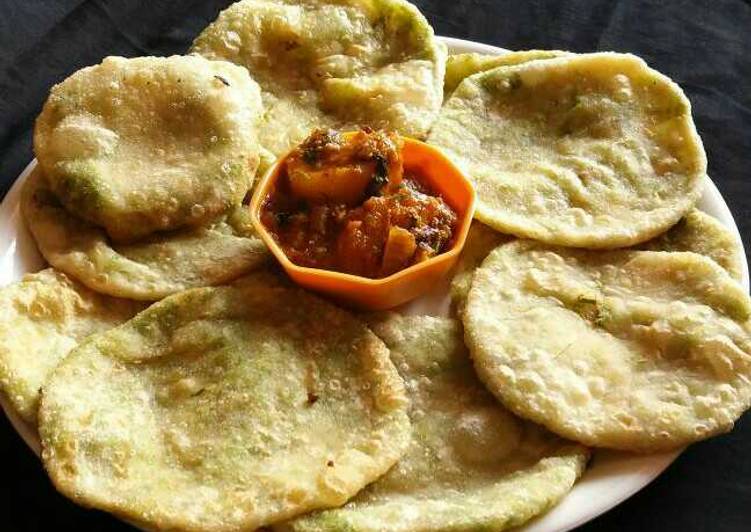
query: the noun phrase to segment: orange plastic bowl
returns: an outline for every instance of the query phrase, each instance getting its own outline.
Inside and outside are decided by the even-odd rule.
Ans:
[[[340,302],[364,309],[381,310],[397,306],[413,299],[431,289],[454,266],[465,243],[475,208],[475,191],[468,179],[439,149],[419,141],[404,137],[403,158],[405,171],[418,171],[421,178],[449,204],[459,216],[453,246],[441,254],[380,279],[374,279],[322,269],[299,266],[291,262],[261,221],[261,210],[265,201],[273,191],[284,165],[286,156],[279,159],[265,174],[255,190],[250,206],[253,223],[259,235],[291,278],[302,287],[324,294]]]

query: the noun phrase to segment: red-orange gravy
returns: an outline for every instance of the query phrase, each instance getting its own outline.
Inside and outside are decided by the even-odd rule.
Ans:
[[[261,220],[291,261],[297,265],[348,273],[371,278],[381,278],[436,255],[451,247],[457,216],[450,206],[422,180],[418,172],[404,172],[402,161],[402,142],[397,134],[364,129],[347,136],[331,130],[317,130],[288,156],[275,185],[262,206]]]

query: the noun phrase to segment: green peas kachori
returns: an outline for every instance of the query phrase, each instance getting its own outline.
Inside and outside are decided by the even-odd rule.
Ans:
[[[228,286],[190,290],[165,298],[120,327],[97,336],[77,348],[56,368],[44,390],[39,415],[44,465],[61,493],[84,505],[110,511],[148,528],[194,530],[252,530],[308,511],[340,505],[389,469],[405,450],[411,433],[404,387],[383,343],[356,317],[269,274],[254,274]]]
[[[34,135],[34,150],[55,194],[70,212],[105,229],[110,238],[117,241],[133,241],[156,232],[201,225],[215,219],[240,203],[252,183],[259,159],[256,125],[262,114],[259,88],[244,69],[228,63],[195,57],[172,56],[132,58],[108,57],[99,65],[81,69],[53,88],[36,123]]]

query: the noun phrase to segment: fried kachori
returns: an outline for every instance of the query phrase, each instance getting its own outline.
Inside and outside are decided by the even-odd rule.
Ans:
[[[476,220],[473,220],[465,243],[454,271],[450,287],[450,293],[452,300],[460,306],[470,289],[473,274],[476,269],[494,248],[515,238],[498,232]]]
[[[531,241],[516,241],[495,248],[475,273],[463,313],[467,342],[479,376],[488,387],[513,413],[544,425],[560,435],[591,446],[645,452],[673,449],[729,430],[751,402],[751,300],[745,290],[713,261],[691,252],[614,251],[598,252],[551,247]]]
[[[368,126],[391,129],[408,136],[425,137],[441,105],[446,49],[434,36],[432,28],[414,5],[403,0],[372,0],[365,2],[354,0],[309,0],[303,3],[289,0],[242,0],[231,5],[194,40],[192,51],[207,58],[226,60],[246,67],[261,87],[265,110],[260,132],[266,166],[300,142],[316,127]]]
[[[51,267],[0,290],[0,387],[31,430],[38,421],[43,463],[56,489],[82,506],[106,511],[148,530],[411,531],[501,530],[523,526],[562,501],[584,473],[592,447],[641,452],[672,450],[728,430],[751,403],[751,299],[738,282],[748,280],[741,242],[717,220],[696,209],[708,165],[687,98],[676,84],[631,54],[540,50],[451,56],[418,8],[405,0],[242,0],[229,6],[196,38],[187,56],[103,59],[53,87],[35,126],[34,147],[39,163],[23,185],[19,208],[39,249]],[[307,292],[266,264],[271,255],[256,234],[248,204],[251,196],[269,240],[309,269],[367,259],[378,266],[377,274],[337,266],[340,302],[348,300],[343,275],[369,275],[361,287],[426,260],[446,246],[462,247],[450,221],[422,224],[423,203],[454,205],[451,187],[437,191],[419,180],[443,156],[433,150],[403,178],[386,151],[338,141],[334,128],[377,138],[418,137],[444,150],[476,186],[478,209],[449,287],[435,276],[435,291],[394,313],[356,315]],[[283,168],[289,178],[253,194],[253,178],[311,134]],[[572,498],[575,508],[593,487],[591,482]],[[336,236],[345,222],[349,238]],[[398,202],[396,211],[375,207]]]
[[[245,69],[223,61],[210,61],[200,57],[173,56],[132,58],[108,57],[101,64],[81,69],[53,88],[37,120],[34,135],[34,150],[53,192],[69,211],[102,228],[116,241],[132,241],[155,232],[202,225],[227,212],[240,203],[251,184],[259,161],[259,150],[256,126],[262,114],[259,88]]]
[[[498,55],[471,53],[452,54],[447,58],[444,82],[444,99],[448,99],[459,84],[468,76],[500,66],[509,66],[524,63],[529,61],[553,58],[571,54],[569,52],[554,50],[524,50],[522,51],[514,51]]]
[[[42,170],[38,166],[27,179],[22,192],[21,209],[28,227],[45,259],[52,265],[94,290],[109,295],[147,301],[157,300],[185,289],[219,284],[230,281],[266,263],[269,256],[266,246],[255,234],[247,207],[239,206],[215,222],[202,227],[157,234],[135,243],[117,244],[110,241],[103,229],[80,219],[66,210],[49,188]]]
[[[520,525],[554,505],[567,494],[584,469],[589,454],[585,448],[559,438],[541,427],[517,418],[496,401],[477,379],[463,342],[460,321],[446,318],[390,314],[374,321],[371,326],[391,350],[391,358],[405,382],[411,403],[410,415],[413,425],[412,439],[407,452],[388,473],[362,491],[343,507],[312,514],[283,525],[278,529],[298,532],[349,531],[391,531],[420,532],[454,530],[503,530]]]
[[[709,257],[722,267],[738,282],[742,282],[744,267],[744,257],[742,245],[736,236],[714,217],[697,209],[693,209],[673,227],[665,233],[639,246],[640,249],[659,251],[690,251]]]
[[[682,90],[667,77],[648,67],[644,61],[630,54],[598,53],[567,56],[495,68],[470,76],[462,81],[443,107],[427,141],[445,149],[468,172],[476,187],[478,199],[476,219],[500,231],[559,245],[593,248],[616,248],[641,243],[667,230],[693,207],[701,191],[706,165],[704,150],[693,123],[690,105]]]
[[[90,335],[110,329],[126,321],[145,307],[143,303],[105,296],[92,291],[60,272],[48,268],[37,273],[27,274],[19,282],[0,288],[0,386],[15,409],[24,420],[35,423],[40,391],[50,373],[69,352]]]
[[[254,274],[228,286],[184,291],[156,303],[124,325],[96,336],[78,347],[56,368],[44,389],[39,415],[44,464],[53,482],[63,494],[84,505],[106,510],[149,528],[191,530],[252,530],[308,511],[340,505],[389,469],[405,450],[411,436],[404,385],[389,358],[389,350],[358,318],[270,274]]]

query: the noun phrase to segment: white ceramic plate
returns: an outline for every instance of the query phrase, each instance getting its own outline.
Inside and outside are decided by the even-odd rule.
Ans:
[[[582,524],[612,508],[641,489],[654,479],[679,455],[681,451],[651,455],[634,455],[626,453],[607,451],[597,451],[583,477],[561,503],[546,514],[528,523],[522,530],[529,532],[566,531]],[[19,280],[26,273],[41,270],[45,264],[22,220],[19,208],[21,185],[35,164],[33,161],[21,174],[0,205],[0,286]],[[732,216],[721,195],[711,180],[707,178],[703,195],[698,204],[699,208],[717,218],[734,233],[740,243],[740,236]],[[447,286],[440,286],[432,293],[402,309],[409,313],[446,314],[448,309]],[[35,428],[22,421],[8,404],[6,398],[0,394],[0,402],[14,427],[33,451],[39,456],[40,450],[39,439]],[[479,43],[450,38],[443,38],[452,53],[474,52],[490,54],[504,54],[506,50]],[[749,290],[748,266],[744,257],[743,285]]]

